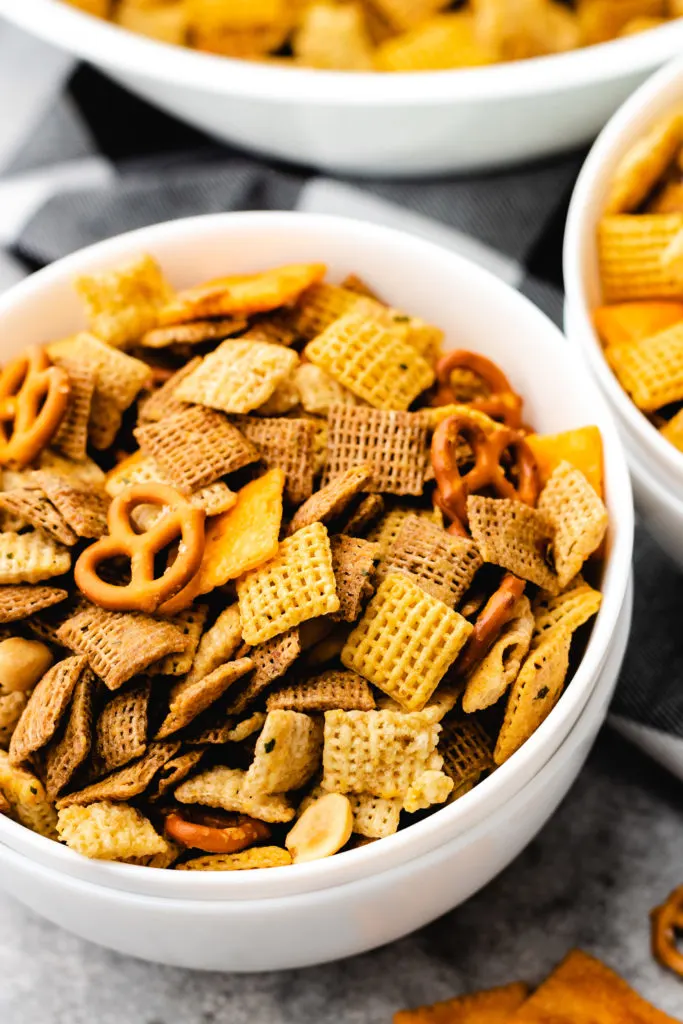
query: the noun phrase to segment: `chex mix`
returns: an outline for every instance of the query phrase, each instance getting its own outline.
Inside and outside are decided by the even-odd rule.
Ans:
[[[594,310],[594,323],[610,368],[637,408],[674,447],[683,452],[683,115],[678,111],[657,120],[624,154],[614,170],[597,230],[598,259],[603,304]]]
[[[75,282],[85,304],[83,332],[24,350],[0,371],[0,812],[81,855],[173,870],[243,870],[300,863],[382,839],[461,797],[517,752],[559,701],[600,605],[600,559],[606,527],[600,433],[594,425],[546,437],[525,424],[523,400],[500,368],[479,353],[445,348],[441,329],[388,304],[356,277],[328,284],[322,264],[295,265],[217,279],[177,292],[150,255]]]

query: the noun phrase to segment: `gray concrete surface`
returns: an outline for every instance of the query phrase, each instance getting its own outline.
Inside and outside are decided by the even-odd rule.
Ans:
[[[193,973],[132,960],[88,944],[44,922],[8,898],[0,897],[0,1024],[390,1024],[393,1010],[520,978],[537,981],[575,944],[595,953],[622,972],[642,993],[671,1015],[683,1019],[683,982],[657,968],[649,954],[648,910],[683,880],[682,787],[615,736],[605,732],[573,791],[548,826],[508,870],[465,905],[412,936],[384,949],[341,963],[294,972],[244,976]]]

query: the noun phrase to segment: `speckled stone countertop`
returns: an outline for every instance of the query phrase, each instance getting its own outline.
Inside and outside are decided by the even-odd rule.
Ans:
[[[649,954],[648,911],[683,880],[683,793],[680,785],[611,733],[604,732],[583,773],[565,803],[534,843],[491,885],[460,908],[398,943],[347,961],[306,970],[247,976],[194,973],[128,959],[84,942],[43,921],[8,898],[0,896],[0,1024],[390,1024],[394,1010],[521,978],[536,982],[575,944],[605,959],[660,1008],[683,1020],[683,982],[657,968]]]

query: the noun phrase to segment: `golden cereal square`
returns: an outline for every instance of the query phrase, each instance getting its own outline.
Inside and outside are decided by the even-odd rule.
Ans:
[[[583,625],[598,612],[602,599],[602,594],[590,586],[579,573],[574,579],[569,587],[557,596],[542,591],[535,597],[532,608],[534,617],[533,645],[537,645],[551,630],[571,634]]]
[[[57,543],[38,530],[28,533],[18,534],[14,532],[0,532],[0,585],[6,585],[26,583],[36,583],[65,574],[71,568],[71,557],[68,549]]]
[[[352,794],[349,797],[353,813],[353,830],[355,834],[374,839],[383,838],[397,832],[399,826],[402,803],[400,798],[384,799],[368,794]]]
[[[285,710],[275,710],[269,712],[256,744],[254,759],[247,772],[246,786],[249,791],[260,794],[280,793],[301,788],[320,768],[322,749],[322,725],[312,717],[295,711]]]
[[[78,278],[75,287],[85,303],[89,328],[95,336],[117,348],[124,347],[134,342],[143,334],[155,326],[159,309],[172,297],[172,289],[164,278],[160,267],[150,255],[143,255],[127,265]]]
[[[393,573],[383,581],[356,628],[350,635],[341,655],[342,664],[365,678],[397,701],[408,711],[419,711],[425,706],[449,667],[454,662],[473,628],[463,617],[426,592],[406,575]]]
[[[627,341],[608,346],[605,354],[608,361],[622,386],[631,396],[637,407],[646,412],[652,412],[669,403],[680,401],[683,397],[683,324],[677,324],[649,337],[636,341]]]
[[[553,525],[555,532],[553,547],[554,560],[560,587],[564,588],[580,571],[585,560],[598,549],[604,538],[608,523],[608,514],[604,504],[582,473],[566,462],[562,462],[554,471],[539,497],[538,510],[548,516]]]
[[[365,711],[348,711],[334,710],[325,713],[322,787],[331,792],[366,794],[387,800],[404,799],[411,787],[433,763],[438,770],[442,764],[441,757],[434,758],[441,728],[429,712],[405,712],[391,710]]]
[[[250,790],[246,783],[247,772],[218,765],[183,782],[175,791],[175,798],[182,803],[205,805],[251,816],[267,822],[288,822],[294,817],[294,808],[290,806],[283,793],[266,794]]]
[[[641,299],[680,299],[683,289],[683,268],[678,264],[667,265],[664,259],[665,253],[683,231],[683,214],[620,215],[603,217],[598,226],[598,257],[604,302],[608,304]]]
[[[59,837],[68,847],[89,858],[111,860],[121,860],[133,857],[142,857],[161,853],[166,850],[166,841],[154,829],[150,822],[136,809],[128,805],[117,804],[110,801],[101,801],[85,807],[73,806],[59,811],[57,825]]]
[[[179,865],[177,870],[196,871],[226,871],[260,869],[288,866],[292,863],[292,858],[288,851],[282,848],[269,846],[270,847],[257,847],[232,854],[222,854],[210,855],[194,858]]]
[[[228,413],[247,413],[266,403],[277,387],[294,371],[299,361],[296,353],[280,345],[250,341],[229,340],[224,342],[213,352],[207,355],[195,371],[183,380],[174,390],[174,397],[179,400],[197,403]]]
[[[680,114],[674,114],[657,120],[647,133],[636,141],[622,157],[613,173],[605,208],[605,214],[616,214],[632,212],[645,200],[673,160],[683,140]]]
[[[309,360],[320,367],[341,384],[376,408],[381,409],[407,410],[413,401],[435,381],[434,372],[424,358],[395,332],[376,321],[351,313],[336,321],[306,347],[305,354]]]
[[[105,400],[111,404],[111,408],[122,412],[130,406],[141,389],[151,381],[151,368],[144,362],[114,348],[92,334],[83,332],[76,335],[48,345],[47,351],[53,361],[65,358],[86,366],[94,372],[96,378],[93,405],[96,399]]]
[[[252,645],[257,645],[309,619],[337,612],[340,606],[332,562],[330,543],[326,528],[322,523],[316,522],[302,528],[283,541],[275,558],[238,579],[237,588],[244,641]]]

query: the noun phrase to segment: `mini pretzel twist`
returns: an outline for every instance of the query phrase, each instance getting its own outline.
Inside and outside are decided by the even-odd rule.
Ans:
[[[438,406],[459,403],[451,385],[451,375],[454,369],[468,369],[481,379],[489,389],[490,395],[486,397],[475,398],[465,403],[471,408],[503,422],[508,426],[517,429],[522,426],[522,398],[516,393],[505,375],[496,364],[482,355],[465,350],[455,350],[446,354],[437,362],[436,371],[438,389],[432,405]]]
[[[167,612],[165,604],[183,589],[199,570],[204,550],[204,510],[196,508],[173,487],[152,482],[129,486],[112,501],[108,513],[109,534],[86,549],[76,563],[74,576],[77,586],[94,604],[111,611]],[[119,587],[106,582],[98,575],[98,568],[103,562],[119,556],[129,557],[131,565],[131,583]],[[131,513],[141,504],[153,504],[165,508],[164,514],[148,531],[137,533],[131,521]],[[155,577],[155,557],[175,541],[179,541],[177,557],[159,578]]]
[[[449,417],[438,426],[432,438],[431,456],[437,486],[436,503],[452,522],[450,532],[465,533],[463,526],[467,521],[467,496],[490,486],[499,496],[534,505],[538,497],[539,483],[535,458],[531,449],[520,433],[502,425],[488,434],[472,415],[462,412]],[[474,465],[466,474],[461,474],[456,457],[457,440],[462,437],[467,441],[474,454]],[[515,456],[514,467],[517,473],[517,482],[513,483],[506,474],[502,464],[502,456],[509,451]]]
[[[70,392],[69,374],[63,368],[52,365],[45,349],[33,345],[6,366],[0,374],[0,465],[22,468],[32,462],[49,443],[58,428],[66,410]]]
[[[183,846],[201,850],[208,853],[223,854],[238,852],[270,837],[271,831],[263,822],[243,816],[238,817],[234,826],[222,827],[195,823],[176,813],[170,813],[165,820],[165,830],[168,837]]]
[[[676,932],[683,930],[683,885],[672,892],[664,904],[651,911],[651,929],[652,951],[656,960],[663,966],[683,977],[683,953],[678,949]]]
[[[456,668],[459,674],[466,675],[484,658],[495,642],[504,626],[512,617],[518,600],[524,594],[526,582],[511,573],[505,573],[498,588],[480,611],[464,650],[456,664]]]

